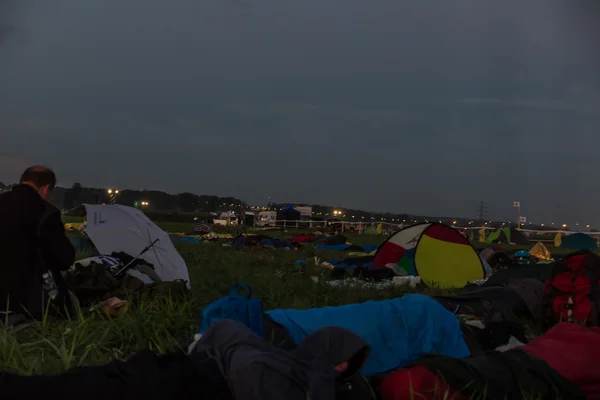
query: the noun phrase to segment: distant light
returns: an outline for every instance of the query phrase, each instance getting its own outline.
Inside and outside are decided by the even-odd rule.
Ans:
[[[110,194],[112,194],[113,190],[112,192],[112,189],[108,189],[107,192]]]

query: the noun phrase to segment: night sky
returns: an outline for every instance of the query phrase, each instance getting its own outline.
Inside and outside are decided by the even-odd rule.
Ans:
[[[480,199],[486,201],[491,219],[515,219],[512,200],[521,200],[522,214],[535,223],[600,224],[600,163],[600,1],[528,0],[517,1],[459,0],[305,0],[297,1],[267,0],[0,0],[0,182],[15,182],[26,165],[42,163],[55,169],[63,187],[78,181],[87,186],[154,189],[240,197],[250,203],[304,202],[362,209],[430,215],[474,217]]]

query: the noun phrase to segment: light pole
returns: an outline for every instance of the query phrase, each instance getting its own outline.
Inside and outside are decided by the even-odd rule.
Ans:
[[[112,189],[108,188],[107,191],[109,199],[109,203],[112,204],[113,204],[117,201],[116,200],[117,195],[118,197],[119,191],[118,189]]]

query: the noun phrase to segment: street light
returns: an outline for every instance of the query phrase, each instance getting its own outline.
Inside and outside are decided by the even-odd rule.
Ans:
[[[149,205],[149,203],[145,201],[142,201],[141,204],[144,208],[145,207]]]

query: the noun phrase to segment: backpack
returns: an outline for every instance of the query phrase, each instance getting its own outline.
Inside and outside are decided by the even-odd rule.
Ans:
[[[559,322],[576,322],[594,326],[599,326],[600,300],[600,257],[588,250],[581,250],[570,254],[560,261],[556,263],[546,284],[545,300],[544,304],[546,312],[546,322],[548,328]]]
[[[204,333],[213,322],[218,320],[227,319],[237,321],[251,329],[254,333],[260,337],[264,337],[263,312],[263,306],[260,299],[252,297],[252,291],[250,286],[242,282],[234,285],[228,296],[219,299],[214,301],[205,307],[201,314],[200,327],[200,334]],[[238,294],[239,287],[246,287],[248,291],[248,296],[242,296]]]

